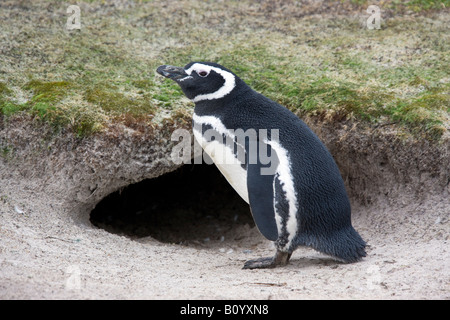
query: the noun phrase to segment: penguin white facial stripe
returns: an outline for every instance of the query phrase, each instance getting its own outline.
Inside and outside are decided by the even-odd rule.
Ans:
[[[210,100],[222,98],[228,94],[234,89],[235,85],[235,76],[231,73],[216,67],[211,66],[198,63],[194,63],[190,68],[184,71],[189,75],[191,75],[193,71],[198,70],[205,71],[209,74],[212,70],[219,74],[223,77],[225,81],[222,87],[218,90],[212,93],[206,94],[202,94],[197,96],[192,99],[193,102],[196,102],[204,100]]]

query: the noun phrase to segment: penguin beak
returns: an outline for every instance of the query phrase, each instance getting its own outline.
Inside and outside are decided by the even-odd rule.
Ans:
[[[181,79],[188,76],[183,67],[178,67],[167,65],[163,65],[159,67],[158,67],[156,71],[161,75],[165,77],[176,81],[177,80]]]

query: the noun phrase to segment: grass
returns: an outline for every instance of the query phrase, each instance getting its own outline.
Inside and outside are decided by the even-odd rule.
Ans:
[[[0,65],[0,113],[5,119],[20,114],[27,114],[54,127],[56,132],[69,129],[81,138],[106,129],[111,122],[141,123],[151,125],[160,120],[159,114],[171,114],[173,118],[188,117],[193,105],[186,100],[177,85],[155,74],[156,67],[161,64],[184,65],[193,60],[215,61],[231,69],[256,90],[281,103],[299,115],[319,117],[324,121],[361,121],[375,126],[390,124],[402,127],[416,137],[437,140],[449,127],[450,99],[450,37],[448,33],[448,1],[385,1],[381,9],[394,11],[394,16],[384,19],[381,30],[367,30],[364,25],[366,1],[352,1],[353,9],[360,13],[360,18],[348,18],[355,15],[336,15],[325,11],[321,17],[304,15],[309,9],[307,5],[295,6],[294,2],[287,1],[282,8],[278,2],[231,1],[224,3],[188,0],[178,1],[166,7],[161,1],[146,1],[133,5],[109,5],[107,1],[85,1],[80,3],[82,29],[70,31],[65,30],[66,2],[41,0],[23,6],[20,16],[14,13],[14,9],[2,8],[0,19],[6,22],[0,33],[0,41],[5,44]],[[402,14],[407,9],[415,15]]]
[[[450,7],[450,0],[408,0],[404,1],[394,0],[386,0],[382,2],[384,8],[392,10],[397,13],[406,10],[410,10],[417,13],[427,11],[434,10],[438,10]],[[362,0],[350,0],[352,4],[367,8],[370,4],[378,4],[374,1]]]

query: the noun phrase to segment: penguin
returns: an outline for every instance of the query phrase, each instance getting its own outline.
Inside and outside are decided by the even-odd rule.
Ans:
[[[340,172],[333,158],[325,146],[313,131],[297,116],[285,107],[255,91],[234,73],[221,65],[210,62],[191,62],[183,67],[164,65],[157,68],[157,73],[176,82],[187,97],[195,103],[193,118],[193,131],[195,138],[238,194],[248,203],[255,223],[262,235],[275,244],[276,252],[273,257],[259,258],[245,262],[243,269],[273,268],[287,265],[294,250],[301,246],[310,247],[339,261],[346,263],[357,262],[366,256],[366,243],[352,226],[351,219],[351,207]],[[225,156],[237,161],[223,161]],[[240,138],[238,133],[249,133]]]

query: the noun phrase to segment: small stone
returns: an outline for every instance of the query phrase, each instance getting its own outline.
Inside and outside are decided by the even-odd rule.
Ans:
[[[18,207],[19,206],[14,206],[14,208],[15,212],[19,214],[23,214],[25,212]]]

